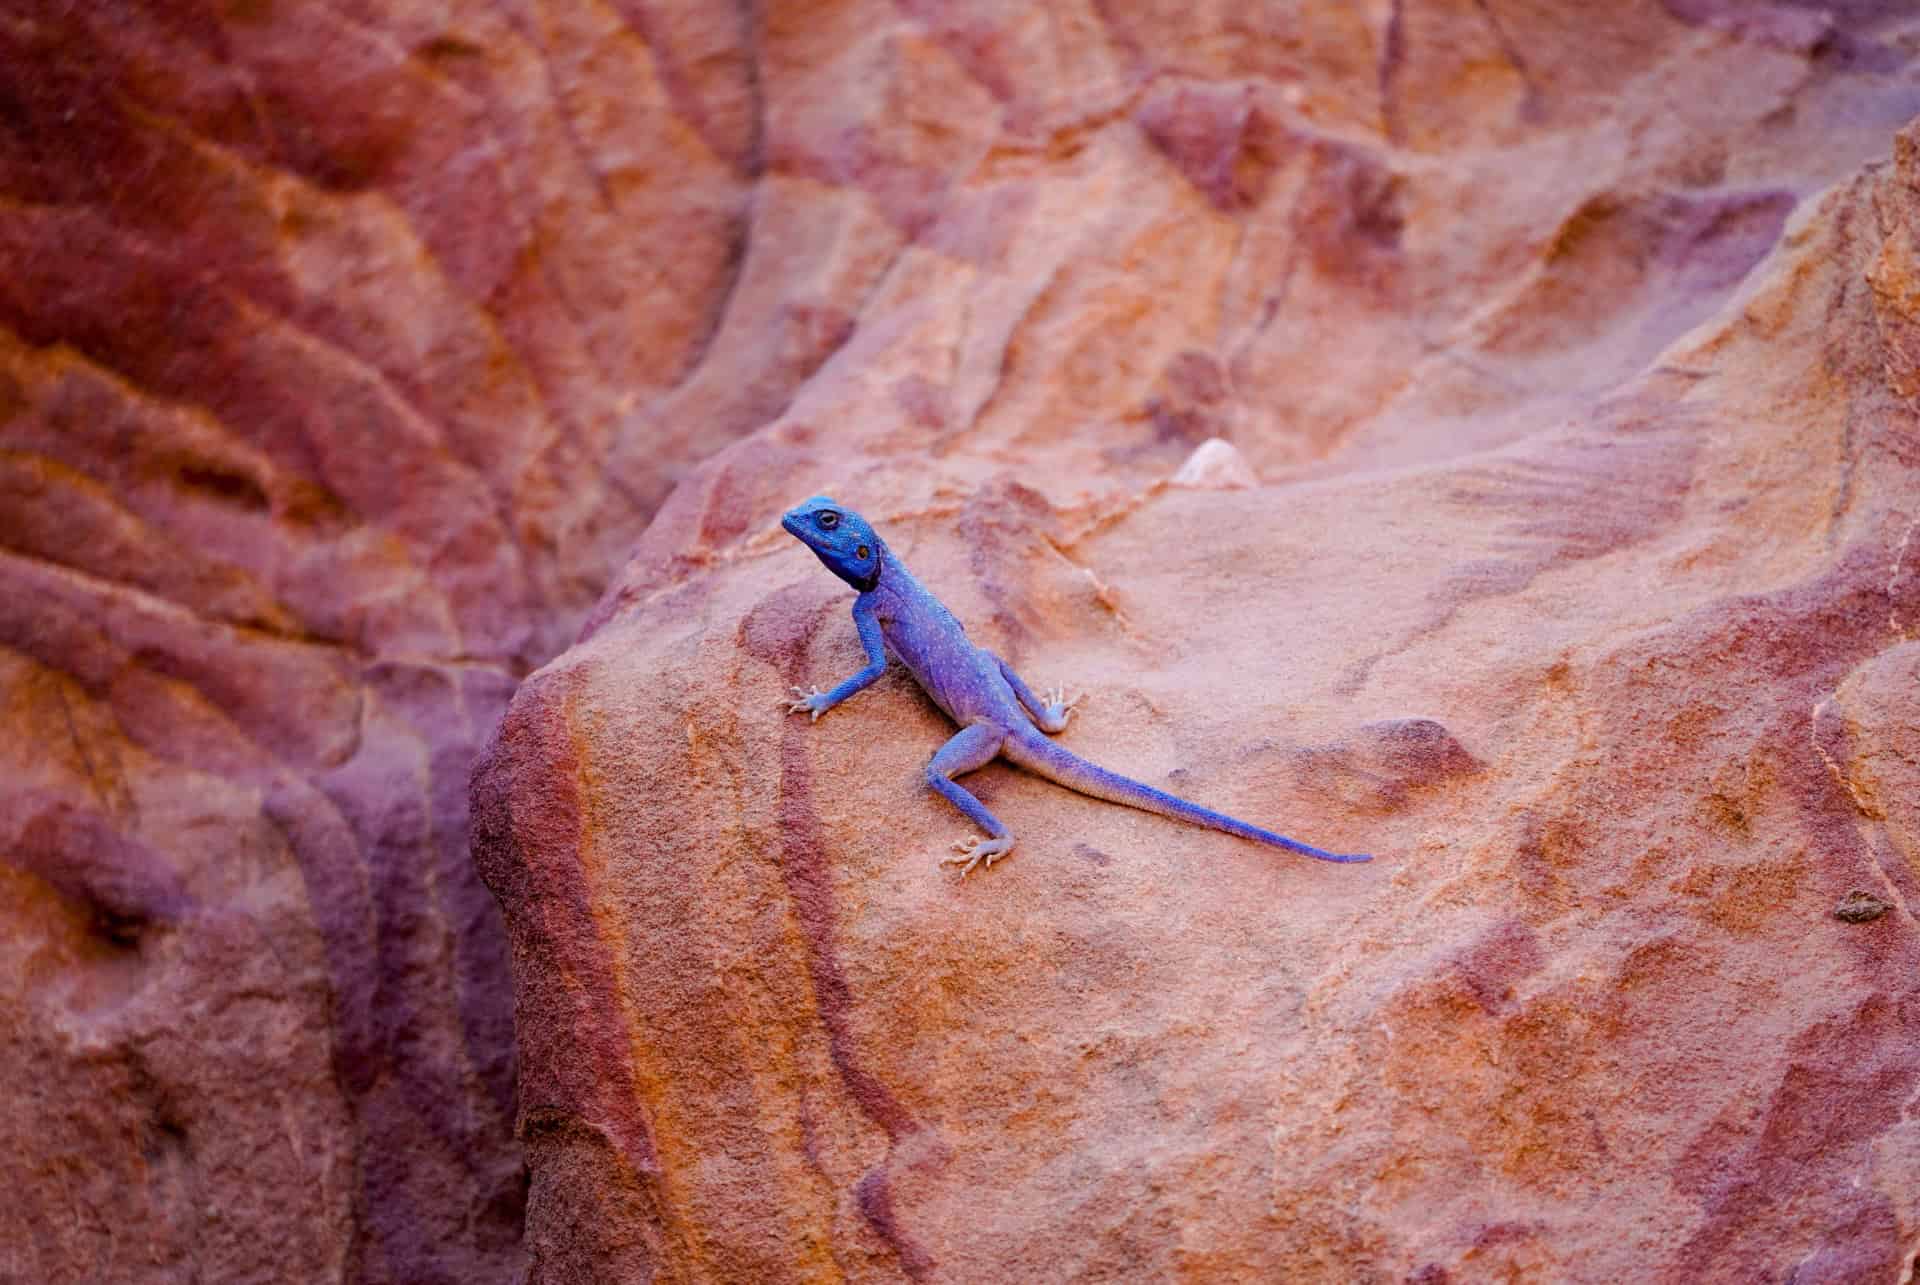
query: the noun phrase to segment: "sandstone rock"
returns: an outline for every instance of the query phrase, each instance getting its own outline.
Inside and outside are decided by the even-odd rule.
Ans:
[[[1917,366],[1913,135],[1887,141],[1920,107],[1903,4],[1185,4],[393,5],[24,5],[0,24],[0,709],[0,1174],[0,1276],[30,1280],[477,1281],[551,1279],[1141,1276],[1873,1278],[1912,1237],[1911,938],[1911,420]],[[1024,835],[1011,863],[954,888],[927,861],[958,829],[916,783],[945,726],[896,678],[812,729],[781,719],[771,694],[849,664],[843,595],[768,523],[819,488],[867,506],[986,640],[1095,692],[1074,747],[1306,836],[1382,852],[1358,874],[1290,864],[991,769],[981,787]],[[509,936],[468,861],[467,769],[516,683],[586,624],[584,647],[533,680],[480,778],[480,857],[511,918],[519,1057],[509,1021]],[[1265,489],[1181,491],[1163,484],[1208,439],[1226,439]],[[1829,913],[1856,888],[1894,908],[1860,925]]]
[[[758,158],[749,33],[741,15],[609,8],[132,4],[11,6],[0,33],[0,711],[0,1175],[14,1196],[0,1212],[0,1278],[24,1281],[503,1281],[520,1272],[525,1168],[513,1134],[516,1078],[503,930],[467,854],[468,767],[519,676],[563,646],[681,464],[757,422],[693,380],[726,335],[773,333],[771,312],[729,313]],[[779,369],[730,338],[768,399],[808,371],[806,350]],[[670,401],[682,429],[664,434],[654,419]]]
[[[842,343],[767,427],[720,451],[673,492],[574,648],[527,679],[474,779],[476,860],[505,910],[513,953],[533,1279],[1898,1280],[1920,1232],[1920,990],[1909,738],[1920,577],[1901,571],[1920,475],[1904,338],[1920,313],[1904,280],[1920,215],[1920,147],[1893,132],[1920,104],[1897,8],[1647,5],[1288,7],[1009,9],[827,5],[765,30],[766,148],[797,176],[779,197],[888,256],[871,271],[833,234],[827,261],[870,283]],[[784,714],[783,692],[858,668],[846,591],[773,524],[783,506],[821,490],[861,509],[974,631],[1031,677],[1093,692],[1065,743],[1109,766],[1319,843],[1379,854],[1369,867],[1327,867],[1077,796],[998,765],[969,780],[1022,840],[1010,860],[961,882],[934,862],[965,824],[923,788],[921,767],[953,729],[898,671],[816,724]],[[1203,491],[1163,484],[1202,440],[1225,437],[1267,486]],[[1856,889],[1892,907],[1870,923],[1831,914]]]

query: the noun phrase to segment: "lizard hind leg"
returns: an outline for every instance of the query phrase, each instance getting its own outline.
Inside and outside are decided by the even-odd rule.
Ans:
[[[955,844],[956,854],[943,857],[940,863],[962,865],[962,878],[983,860],[988,865],[1011,850],[1014,840],[1007,828],[975,797],[952,778],[983,766],[995,759],[1007,734],[1002,728],[989,723],[977,723],[964,728],[937,752],[926,768],[927,783],[991,836],[985,839],[974,835]]]

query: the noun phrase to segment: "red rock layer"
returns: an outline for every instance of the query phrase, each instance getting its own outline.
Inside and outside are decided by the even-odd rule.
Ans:
[[[753,364],[760,401],[696,387],[728,326],[759,150],[750,25],[742,12],[587,6],[151,3],[13,5],[0,14],[0,735],[0,1173],[15,1197],[0,1207],[0,1276],[12,1280],[491,1281],[518,1272],[525,1171],[512,1131],[516,1077],[504,932],[467,855],[467,770],[520,675],[562,647],[682,463],[753,425],[807,358],[803,344]],[[724,340],[749,358],[765,345],[752,335]]]

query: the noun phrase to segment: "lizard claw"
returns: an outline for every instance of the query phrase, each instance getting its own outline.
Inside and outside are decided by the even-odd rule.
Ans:
[[[995,860],[1007,854],[1013,846],[1013,838],[985,839],[979,836],[971,836],[953,844],[956,854],[941,857],[940,865],[960,865],[962,878],[983,860],[989,870]]]
[[[1073,712],[1086,699],[1085,692],[1068,699],[1063,685],[1056,685],[1044,694],[1045,710],[1045,725],[1051,730],[1064,730]]]
[[[805,689],[798,685],[792,686],[793,698],[782,698],[788,700],[788,713],[810,713],[811,720],[816,721],[822,712],[827,708],[825,695],[816,687]]]
[[[1045,700],[1050,707],[1065,710],[1074,709],[1086,699],[1086,694],[1082,693],[1069,698],[1065,694],[1064,684],[1056,684],[1046,693]]]

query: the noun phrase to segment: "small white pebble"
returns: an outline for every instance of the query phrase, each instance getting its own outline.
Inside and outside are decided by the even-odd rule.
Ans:
[[[1258,477],[1235,447],[1222,438],[1210,438],[1198,445],[1170,480],[1172,485],[1200,489],[1227,490],[1257,487],[1260,483]]]

